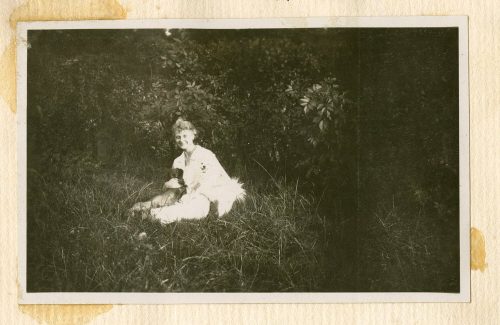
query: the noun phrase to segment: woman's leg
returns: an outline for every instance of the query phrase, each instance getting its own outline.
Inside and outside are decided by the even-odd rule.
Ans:
[[[142,202],[135,203],[132,208],[129,209],[130,212],[148,210],[152,208],[156,208],[168,205],[171,205],[175,203],[179,195],[174,191],[176,190],[168,189],[165,192],[152,198],[150,201]]]
[[[186,195],[177,203],[173,205],[157,208],[153,208],[150,212],[152,217],[160,220],[161,223],[166,224],[184,219],[202,219],[208,215],[210,207],[210,202],[205,196],[193,194]]]

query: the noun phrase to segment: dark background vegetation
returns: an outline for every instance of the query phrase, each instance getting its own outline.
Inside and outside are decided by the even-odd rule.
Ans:
[[[259,30],[95,30],[29,31],[28,72],[28,291],[426,291],[459,292],[458,133],[458,30],[453,28],[376,29],[345,29]],[[136,200],[144,200],[160,190],[167,168],[178,154],[169,128],[178,116],[186,117],[200,129],[200,143],[214,151],[229,174],[242,179],[249,194],[245,202],[236,206],[228,216],[218,219],[211,215],[202,221],[185,221],[166,226],[126,216],[126,211]]]

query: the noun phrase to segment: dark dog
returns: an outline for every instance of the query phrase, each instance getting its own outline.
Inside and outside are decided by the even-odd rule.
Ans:
[[[130,210],[131,212],[138,211],[148,210],[152,208],[156,208],[164,206],[172,205],[178,201],[186,191],[186,187],[183,178],[183,170],[181,169],[174,168],[168,170],[168,180],[163,187],[165,192],[161,194],[156,196],[149,201],[136,203]]]

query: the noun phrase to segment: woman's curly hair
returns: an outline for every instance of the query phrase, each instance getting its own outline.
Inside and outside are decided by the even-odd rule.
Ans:
[[[184,130],[189,130],[193,132],[195,139],[196,139],[198,135],[198,131],[194,125],[190,122],[186,120],[181,117],[179,117],[173,125],[172,128],[172,132],[175,136],[175,134]]]

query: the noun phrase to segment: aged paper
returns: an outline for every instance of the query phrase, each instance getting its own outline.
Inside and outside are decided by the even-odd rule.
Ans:
[[[499,28],[495,23],[500,5],[492,1],[484,3],[449,1],[441,5],[430,1],[414,5],[398,3],[394,1],[353,3],[347,2],[293,1],[256,2],[193,2],[173,1],[168,3],[132,1],[120,4],[115,2],[77,4],[80,2],[60,1],[45,5],[40,1],[30,1],[26,3],[8,2],[1,5],[1,48],[2,97],[0,118],[2,122],[2,185],[1,189],[2,215],[3,260],[1,265],[2,285],[1,303],[3,320],[7,323],[116,323],[128,321],[132,323],[253,323],[258,322],[289,323],[317,323],[337,321],[352,323],[428,323],[432,322],[447,323],[496,323],[499,285],[496,269],[498,224],[496,216],[499,210],[498,195],[498,141],[497,131],[500,118],[498,110],[499,67],[498,54],[500,47],[498,40]],[[123,18],[135,19],[148,18],[246,18],[269,17],[346,16],[381,16],[386,15],[469,15],[469,22],[471,183],[471,224],[484,235],[487,267],[480,267],[482,272],[473,272],[471,280],[472,303],[468,304],[440,304],[294,305],[228,305],[156,306],[88,306],[20,308],[17,304],[16,270],[17,266],[16,185],[16,126],[13,81],[15,77],[14,63],[13,28],[16,20],[104,19]]]

